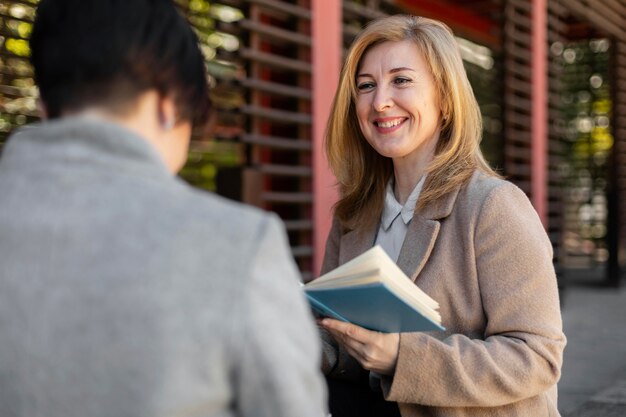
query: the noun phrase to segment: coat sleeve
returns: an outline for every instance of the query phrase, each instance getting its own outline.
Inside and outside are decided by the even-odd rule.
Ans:
[[[324,257],[321,269],[321,274],[324,274],[334,269],[339,266],[339,259],[340,243],[342,232],[340,222],[335,218],[334,218],[326,243]]]
[[[319,331],[322,342],[322,372],[329,377],[334,378],[348,380],[365,380],[368,374],[353,357],[350,356],[335,340],[328,331],[320,327]],[[321,273],[324,274],[339,266],[340,252],[340,245],[342,233],[342,228],[339,221],[335,218],[327,239],[324,258]]]
[[[504,183],[492,189],[484,201],[475,222],[474,245],[477,278],[486,322],[483,339],[472,339],[462,334],[454,334],[442,340],[425,333],[401,333],[399,356],[395,375],[382,383],[387,400],[441,407],[491,407],[507,404],[535,396],[555,385],[559,378],[565,341],[562,326],[556,279],[552,261],[552,248],[538,216],[523,192],[511,183]]]
[[[320,368],[320,345],[312,315],[299,284],[299,274],[289,252],[285,232],[277,218],[269,216],[259,236],[250,237],[259,240],[258,249],[250,264],[250,278],[248,287],[242,289],[243,312],[241,323],[234,323],[239,330],[237,340],[233,340],[232,347],[237,353],[233,362],[236,407],[239,415],[261,417],[291,417],[296,416],[319,417],[327,415],[326,388]]]

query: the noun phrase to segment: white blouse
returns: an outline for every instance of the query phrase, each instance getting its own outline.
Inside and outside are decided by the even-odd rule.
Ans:
[[[408,229],[408,226],[413,216],[416,204],[418,200],[425,181],[425,174],[412,191],[404,205],[400,204],[395,197],[393,189],[395,180],[391,179],[388,183],[380,225],[376,237],[375,243],[381,246],[396,263]]]

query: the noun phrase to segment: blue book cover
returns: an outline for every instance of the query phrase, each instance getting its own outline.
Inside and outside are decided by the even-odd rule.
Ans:
[[[304,285],[304,290],[312,309],[321,315],[352,323],[371,330],[390,333],[445,330],[441,323],[441,318],[438,312],[438,303],[417,287],[388,256],[380,246],[375,246],[369,250],[343,265]]]
[[[305,289],[306,294],[313,309],[321,315],[353,323],[368,329],[383,332],[391,333],[445,330],[442,326],[423,315],[417,310],[399,298],[382,283],[369,284],[337,288],[315,289]]]

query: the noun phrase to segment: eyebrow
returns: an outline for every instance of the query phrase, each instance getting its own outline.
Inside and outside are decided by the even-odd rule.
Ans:
[[[417,71],[413,69],[408,67],[399,67],[397,68],[393,68],[388,72],[391,73],[391,74],[404,71],[410,71],[415,72]],[[365,77],[369,77],[373,78],[374,77],[370,74],[366,73],[360,73],[362,74],[358,74],[356,78]]]

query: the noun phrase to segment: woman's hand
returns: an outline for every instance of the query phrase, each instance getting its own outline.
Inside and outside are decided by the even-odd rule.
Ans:
[[[394,372],[397,361],[399,345],[399,333],[391,333],[387,334],[368,330],[356,325],[328,318],[324,318],[319,322],[321,326],[329,331],[341,345],[345,348],[347,352],[359,362],[364,369],[372,371],[382,375],[390,375]]]

